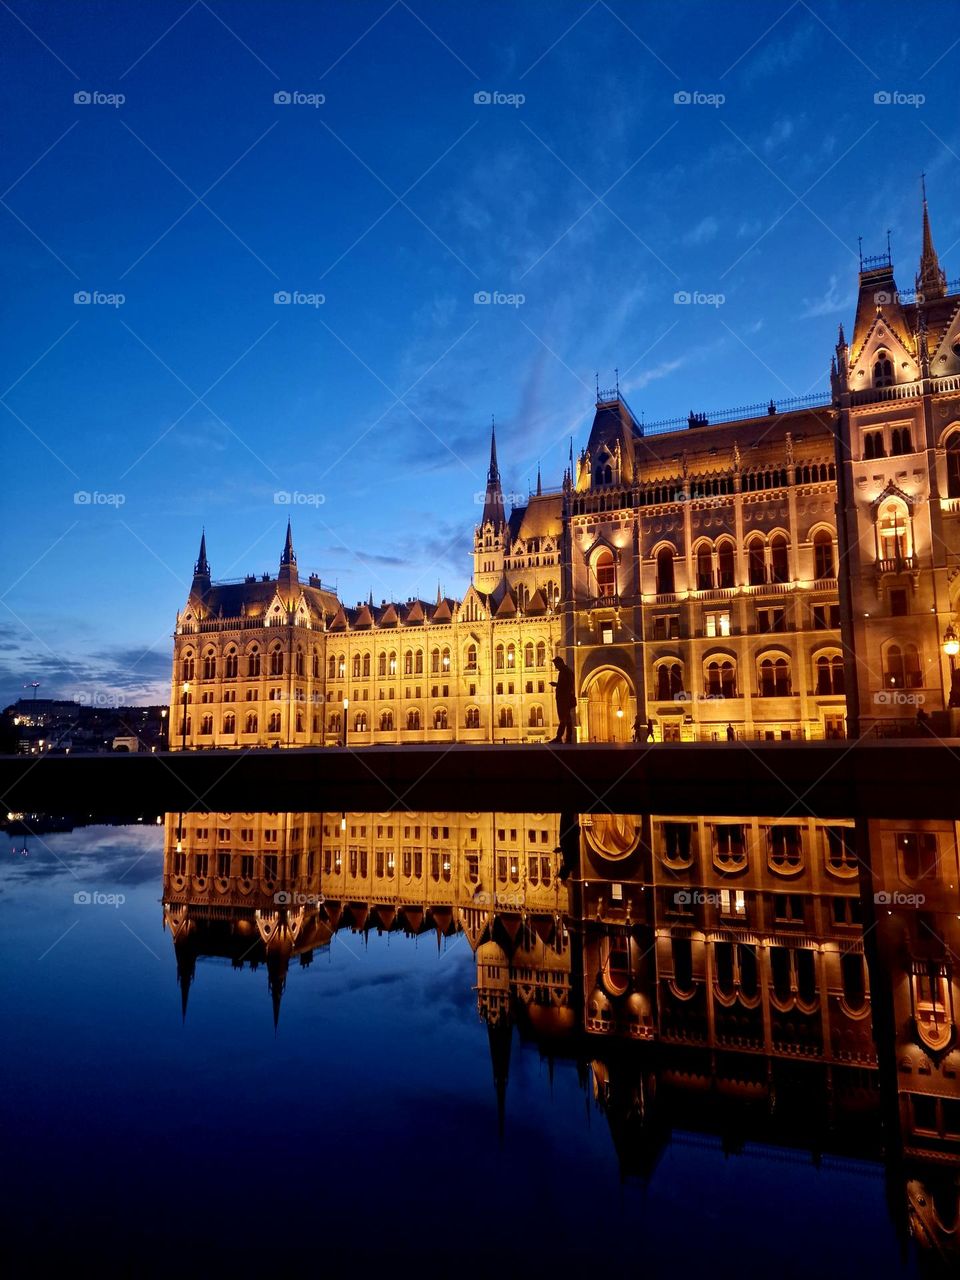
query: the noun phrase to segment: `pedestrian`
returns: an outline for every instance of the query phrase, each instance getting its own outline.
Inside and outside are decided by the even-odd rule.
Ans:
[[[642,717],[640,713],[638,713],[633,724],[633,741],[638,744],[641,740],[641,736],[644,728]]]
[[[655,736],[654,723],[651,717],[647,719],[645,730],[645,741],[648,742],[655,741]]]
[[[557,680],[549,682],[555,690],[555,695],[558,724],[557,734],[552,741],[556,743],[574,743],[575,735],[573,719],[576,700],[574,689],[574,672],[560,656],[554,658],[553,663],[557,671]]]
[[[726,739],[728,742],[732,742],[736,740],[736,735],[732,723],[728,723],[726,727]]]

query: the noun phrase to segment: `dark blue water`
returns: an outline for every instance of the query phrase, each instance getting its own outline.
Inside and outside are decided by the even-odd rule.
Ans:
[[[266,967],[235,969],[224,959],[200,958],[183,1017],[174,951],[161,909],[162,829],[97,827],[29,840],[27,858],[4,849],[0,936],[6,992],[3,1008],[4,1245],[16,1276],[53,1260],[133,1276],[342,1268],[486,1276],[510,1270],[527,1277],[614,1268],[632,1275],[906,1276],[916,1274],[913,1256],[902,1257],[886,1199],[883,1164],[873,1158],[813,1158],[810,1152],[748,1140],[735,1155],[699,1124],[660,1135],[645,1176],[623,1178],[610,1122],[595,1100],[589,1068],[557,1053],[552,1063],[531,1038],[513,1030],[501,1137],[488,1030],[477,1013],[475,961],[467,939],[340,933],[304,967],[291,963],[276,1027]],[[119,904],[74,902],[76,892],[124,896]]]

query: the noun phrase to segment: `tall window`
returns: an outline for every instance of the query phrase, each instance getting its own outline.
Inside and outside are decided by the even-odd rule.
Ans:
[[[362,661],[362,674],[364,678],[368,678],[371,673],[371,655],[368,653],[364,653]]]
[[[865,460],[877,459],[885,456],[883,434],[882,430],[866,431],[863,438],[863,456]]]
[[[437,708],[434,713],[434,729],[447,729],[448,725],[448,717],[447,710],[443,708]]]
[[[471,729],[480,729],[480,712],[478,707],[470,707],[466,709],[465,720],[465,727]]]
[[[881,558],[896,563],[902,563],[908,556],[908,537],[907,516],[902,504],[897,502],[889,502],[881,510],[879,520],[879,530]]]
[[[418,709],[413,709],[408,712],[407,719],[407,730],[419,730],[421,726],[420,713]]]
[[[751,585],[763,585],[766,579],[764,551],[764,546],[762,540],[755,537],[748,545],[748,580]]]
[[[529,723],[530,727],[542,727],[544,722],[543,719],[543,711],[541,706],[537,705],[533,705],[530,709],[529,716]]]
[[[394,727],[394,719],[392,711],[382,711],[380,719],[380,727],[381,731],[392,731]]]
[[[413,654],[411,650],[407,650],[404,654],[404,675],[413,675]]]
[[[603,549],[598,555],[595,566],[595,571],[597,583],[597,592],[599,596],[613,596],[616,592],[616,574],[613,553],[608,549]]]
[[[759,692],[761,697],[788,696],[790,692],[790,671],[788,661],[784,658],[771,659],[767,658],[761,661],[759,669]]]
[[[514,723],[512,707],[507,706],[500,707],[498,723],[500,728],[512,728]]]
[[[671,663],[664,662],[657,669],[657,696],[658,700],[674,699],[679,694],[683,692],[683,680],[681,664],[677,662]]]
[[[675,567],[673,550],[669,547],[664,547],[659,550],[656,559],[656,575],[657,593],[662,594],[673,594],[675,590]]]
[[[537,668],[543,668],[546,663],[546,646],[544,641],[537,642],[536,651],[536,664]]]
[[[736,689],[735,668],[733,662],[728,659],[710,661],[706,668],[706,674],[705,689],[707,696],[736,697]]]
[[[960,498],[960,431],[955,431],[948,440],[946,448],[947,472],[947,496],[951,498]]]
[[[465,671],[475,672],[477,669],[477,660],[478,654],[476,644],[471,643],[467,647],[465,653]]]
[[[704,542],[698,547],[696,561],[697,587],[700,591],[709,589],[714,585],[713,578],[713,554],[711,546]]]
[[[531,670],[534,666],[534,645],[529,641],[524,647],[524,667]]]
[[[884,350],[879,350],[877,354],[873,372],[874,387],[884,387],[892,385],[894,381],[894,373],[892,361]]]
[[[270,653],[270,675],[279,675],[283,674],[283,654],[281,650],[277,649]]]
[[[833,538],[828,530],[819,530],[814,538],[815,579],[828,579],[835,577],[834,566],[834,559]]]
[[[361,657],[358,653],[353,656],[352,669],[354,679],[359,679],[361,672]]]
[[[435,647],[431,652],[431,666],[430,668],[432,673],[438,673],[440,670],[440,649]]]
[[[922,686],[922,676],[919,652],[915,644],[890,644],[887,650],[884,675],[885,685],[889,688],[918,688]]]
[[[224,679],[233,679],[237,677],[238,673],[238,656],[235,650],[230,650],[226,655],[224,661]]]
[[[498,644],[495,649],[494,658],[494,665],[497,670],[502,670],[504,667],[504,654],[505,652],[503,644]]]
[[[735,584],[735,560],[733,543],[725,540],[718,548],[718,585],[722,588],[732,588]]]
[[[822,655],[816,659],[816,693],[819,695],[844,694],[844,671],[842,655],[832,655],[834,656]]]
[[[783,583],[789,581],[788,551],[786,538],[782,535],[776,535],[771,541],[770,545],[771,555],[771,577],[774,582]]]
[[[385,651],[381,651],[378,655],[378,677],[385,677],[387,673],[387,656]]]
[[[204,656],[202,673],[203,679],[214,679],[216,675],[216,659],[214,653],[209,653]]]
[[[893,428],[891,438],[891,456],[907,454],[913,452],[911,434],[909,427]]]

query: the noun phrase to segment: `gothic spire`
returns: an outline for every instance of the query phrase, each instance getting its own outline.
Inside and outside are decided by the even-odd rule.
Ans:
[[[288,522],[285,543],[280,563],[281,567],[289,565],[296,566],[296,556],[293,547],[291,523],[288,517]]]
[[[484,505],[481,524],[491,523],[495,530],[501,528],[505,522],[504,506],[496,448],[495,423],[492,422],[490,463],[488,471]]]
[[[536,496],[542,496],[541,470],[539,461],[538,462],[537,481]]]
[[[190,593],[192,597],[202,597],[209,589],[211,585],[210,567],[208,562],[205,541],[205,529],[202,533],[198,557],[194,565],[194,574]]]
[[[925,300],[943,297],[946,292],[946,276],[940,265],[932,239],[925,188],[925,173],[921,176],[922,188],[922,249],[918,273],[915,280],[917,293]]]
[[[292,607],[298,592],[298,585],[299,581],[296,557],[293,546],[291,523],[288,518],[285,542],[280,562],[280,567],[278,577],[278,586],[288,607]]]

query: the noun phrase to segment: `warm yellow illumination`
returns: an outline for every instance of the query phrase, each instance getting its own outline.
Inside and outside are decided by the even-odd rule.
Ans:
[[[949,657],[956,657],[960,650],[960,640],[952,624],[949,624],[944,632],[943,639],[943,651]]]

